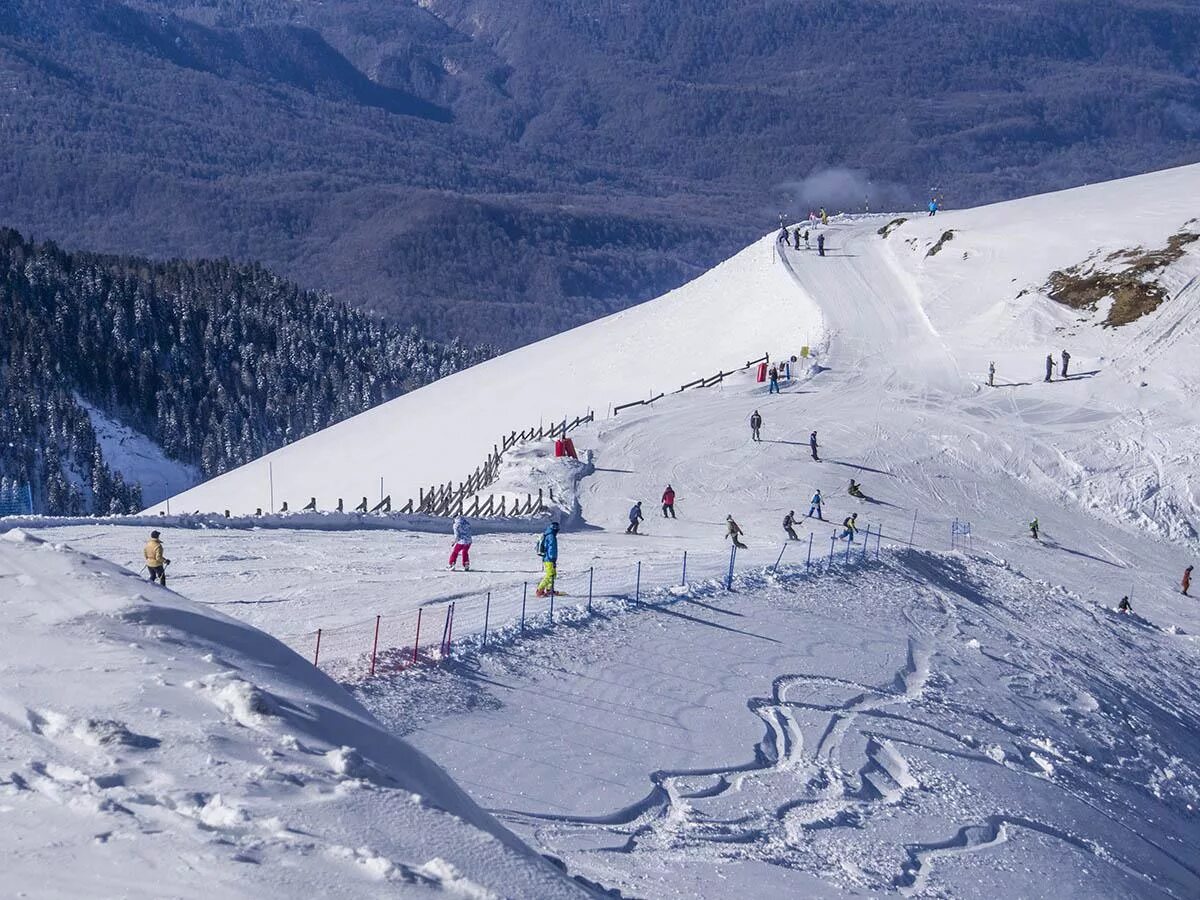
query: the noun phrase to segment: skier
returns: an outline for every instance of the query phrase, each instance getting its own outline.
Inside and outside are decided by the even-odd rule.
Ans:
[[[774,393],[780,393],[779,380],[779,374],[777,366],[773,365],[769,371],[769,394]]]
[[[928,213],[929,217],[935,216],[938,210],[938,204],[936,198],[931,198],[928,205]]]
[[[668,513],[672,519],[676,518],[674,509],[675,493],[671,485],[668,484],[662,496],[662,513],[664,518],[668,517]]]
[[[1184,596],[1188,596],[1191,582],[1191,574],[1194,566],[1190,565],[1185,568],[1182,580],[1182,588],[1181,592]]]
[[[988,385],[994,387],[995,366],[994,361],[989,363],[988,378]]]
[[[545,530],[539,540],[537,550],[543,562],[544,570],[544,576],[537,586],[536,596],[544,597],[553,592],[556,579],[557,547],[557,537],[559,530],[559,522],[552,522]]]
[[[745,549],[748,547],[738,539],[743,533],[731,514],[727,516],[727,537],[732,540],[734,546],[740,549]]]
[[[802,226],[797,225],[793,233],[794,243],[794,247],[797,251],[800,249],[801,231]]]
[[[825,236],[824,232],[818,233],[817,240],[818,252],[819,256],[824,257],[825,255]]]
[[[1039,536],[1040,526],[1037,517],[1035,517],[1028,527],[1030,528],[1032,538],[1036,540],[1040,540]]]
[[[449,568],[454,571],[460,552],[462,557],[464,571],[470,571],[470,548],[472,541],[472,535],[470,523],[464,516],[460,515],[453,520],[453,533],[455,541],[449,560]]]
[[[1053,370],[1056,366],[1056,364],[1051,353],[1046,356],[1046,365],[1045,382],[1051,382],[1052,378]]]
[[[794,516],[795,515],[794,511],[790,511],[784,518],[783,523],[783,527],[790,540],[799,540],[794,528],[795,521]]]
[[[810,240],[810,233],[808,229],[805,229],[803,236],[805,244],[805,249],[811,249]]]
[[[642,505],[641,501],[637,501],[629,512],[629,524],[626,530],[626,534],[638,534],[638,527],[643,518],[642,511]]]
[[[822,498],[820,490],[817,489],[812,498],[810,508],[807,517],[811,518],[815,509],[817,519],[823,521],[822,506]]]
[[[851,478],[849,483],[848,492],[851,496],[862,499],[866,498],[861,489],[861,485]]]
[[[1117,609],[1118,613],[1131,614],[1132,612],[1132,608],[1128,596],[1123,596],[1119,602]]]
[[[815,461],[820,461],[818,454],[818,448],[817,433],[814,429],[810,435],[809,441],[812,459]]]
[[[760,432],[762,424],[762,418],[759,412],[756,409],[750,418],[750,424],[752,431],[752,441],[761,441]]]
[[[857,513],[853,513],[842,522],[844,530],[841,537],[846,538],[849,543],[853,543],[855,532],[856,534],[856,525]]]
[[[1068,375],[1068,368],[1071,357],[1068,351],[1064,349],[1061,352],[1062,365],[1061,366],[1061,377],[1065,379]]]
[[[786,226],[781,224],[781,229],[777,237],[777,243],[781,243],[787,246],[789,239],[789,234]]]
[[[170,560],[165,558],[163,545],[160,539],[160,533],[157,529],[150,532],[150,537],[144,547],[144,556],[151,583],[159,582],[162,586],[166,587],[165,567],[170,565]]]

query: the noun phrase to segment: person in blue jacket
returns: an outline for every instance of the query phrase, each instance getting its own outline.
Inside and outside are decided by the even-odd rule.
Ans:
[[[639,500],[629,511],[629,524],[626,530],[626,534],[637,534],[639,525],[643,518],[642,511],[642,504]]]
[[[930,217],[935,216],[938,210],[938,203],[936,198],[931,198],[928,205],[928,214]]]
[[[557,535],[559,531],[559,526],[558,522],[552,522],[543,533],[538,543],[538,552],[543,562],[544,568],[544,577],[537,587],[536,596],[543,597],[549,595],[554,589],[554,584],[556,579],[557,547]]]
[[[819,489],[815,491],[812,498],[810,508],[807,517],[812,517],[815,511],[817,518],[823,521],[822,506],[822,497]]]

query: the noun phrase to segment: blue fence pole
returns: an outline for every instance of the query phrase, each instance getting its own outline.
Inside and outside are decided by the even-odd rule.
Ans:
[[[528,582],[525,582],[523,586],[521,617],[521,621],[520,625],[522,635],[525,632],[526,606]]]
[[[813,540],[814,536],[813,532],[810,532],[810,537],[806,561],[806,573],[811,570],[811,563]]]
[[[861,560],[865,561],[867,556],[867,549],[871,535],[871,526],[868,524],[866,535],[863,541],[863,547],[861,556]]]
[[[594,573],[594,566],[589,568],[588,604],[587,608],[590,615],[592,608]]]
[[[882,526],[876,533],[877,540],[876,551],[876,559],[878,559],[880,551]]]
[[[735,543],[731,548],[731,553],[728,571],[725,586],[727,591],[732,589],[732,585],[737,547]]]
[[[26,505],[26,510],[27,514],[32,515],[34,511],[32,499],[31,486],[28,482],[26,485],[26,496],[27,500]]]
[[[831,546],[829,558],[828,562],[828,566],[831,567],[833,563],[834,559],[834,554],[836,542],[836,530],[831,536]]]
[[[683,555],[681,582],[681,586],[686,586],[687,581],[686,577],[687,569],[687,550],[684,550]]]
[[[486,648],[488,629],[490,614],[490,600],[491,594],[490,590],[487,594],[485,605],[485,618],[481,648]]]
[[[639,560],[637,564],[637,570],[635,586],[635,602],[640,602],[640,580],[642,564]]]
[[[780,553],[774,566],[772,571],[777,571],[779,565],[788,545],[785,541],[781,549]]]

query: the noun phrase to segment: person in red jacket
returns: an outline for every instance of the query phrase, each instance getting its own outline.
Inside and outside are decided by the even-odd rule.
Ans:
[[[1193,570],[1193,565],[1188,565],[1184,572],[1182,580],[1182,594],[1186,596],[1189,595],[1189,591],[1191,582],[1191,574]]]
[[[676,518],[674,509],[675,493],[670,484],[668,484],[662,496],[662,511],[664,519],[669,515],[672,519]]]

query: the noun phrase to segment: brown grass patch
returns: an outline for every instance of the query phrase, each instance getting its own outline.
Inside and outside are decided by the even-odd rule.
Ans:
[[[892,220],[882,227],[878,229],[877,234],[886,239],[895,229],[899,227],[908,220],[905,218],[897,218]]]
[[[937,255],[949,241],[953,240],[955,232],[952,230],[948,230],[942,234],[940,238],[930,249],[925,256],[928,258]]]
[[[1051,273],[1045,289],[1050,298],[1071,308],[1094,311],[1100,302],[1111,296],[1113,303],[1103,323],[1104,327],[1115,327],[1133,322],[1158,308],[1168,297],[1167,291],[1148,277],[1181,258],[1187,246],[1200,239],[1200,233],[1181,231],[1168,239],[1166,247],[1148,252],[1140,248],[1116,251],[1105,258],[1107,262],[1126,261],[1124,268],[1113,272],[1084,271],[1083,264]]]

